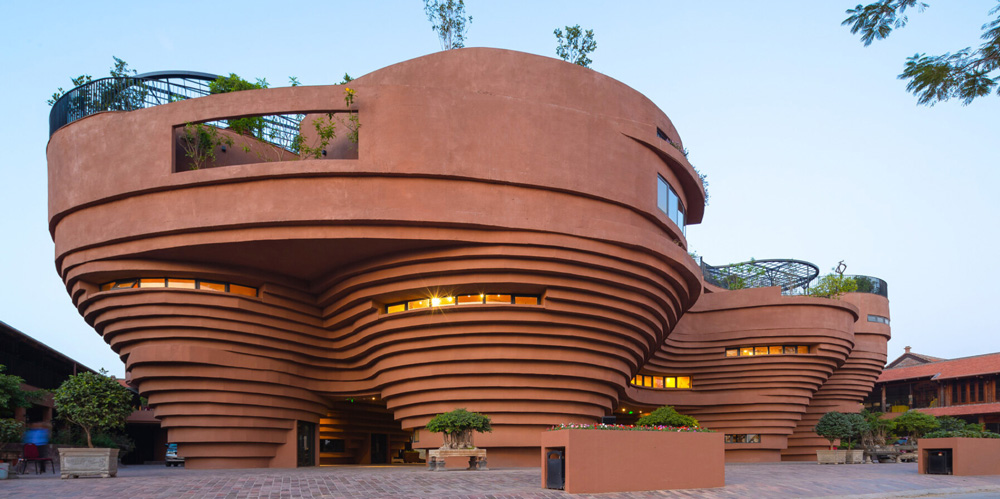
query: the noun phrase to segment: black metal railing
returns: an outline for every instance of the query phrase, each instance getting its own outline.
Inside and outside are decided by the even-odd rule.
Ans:
[[[847,275],[844,277],[850,277],[854,279],[857,284],[857,288],[855,292],[876,294],[887,298],[888,296],[886,281],[876,277],[861,275]]]
[[[101,78],[69,90],[55,102],[50,113],[50,137],[59,128],[78,120],[97,113],[109,111],[132,111],[192,98],[210,95],[209,84],[219,77],[213,74],[184,71],[162,71],[121,78]],[[295,139],[300,131],[301,114],[260,115],[261,121],[252,130],[254,137],[291,151],[296,150]],[[220,128],[228,128],[227,120],[223,119],[207,123]]]

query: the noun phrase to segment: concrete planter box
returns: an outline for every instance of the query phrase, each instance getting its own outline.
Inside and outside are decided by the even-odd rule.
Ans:
[[[563,450],[565,457],[565,491],[571,493],[594,493],[723,487],[725,483],[724,434],[710,433],[568,429],[543,432],[541,438],[542,486],[545,487],[547,477],[546,455],[549,450]]]
[[[864,464],[864,449],[852,449],[843,451],[846,454],[845,459],[846,464]]]
[[[961,476],[980,475],[1000,475],[1000,439],[968,438],[934,438],[932,439],[919,439],[918,444],[918,469],[920,474],[926,474],[929,461],[929,450],[950,449],[952,454],[952,474]]]
[[[97,448],[61,448],[59,452],[60,474],[63,479],[71,477],[76,478],[83,476],[99,476],[104,478],[115,477],[118,470],[117,466],[119,449]]]
[[[835,450],[823,449],[816,451],[817,455],[817,464],[845,464],[847,459],[847,450]]]

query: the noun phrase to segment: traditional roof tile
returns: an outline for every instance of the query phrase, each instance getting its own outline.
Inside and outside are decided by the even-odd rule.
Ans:
[[[966,377],[985,374],[1000,373],[1000,352],[976,356],[933,362],[905,367],[900,367],[884,370],[877,381],[884,382],[910,379],[927,378],[938,380]]]

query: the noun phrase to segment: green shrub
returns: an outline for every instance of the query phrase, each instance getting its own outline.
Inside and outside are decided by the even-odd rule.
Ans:
[[[487,432],[492,432],[491,421],[489,416],[474,412],[470,412],[463,408],[459,408],[447,413],[437,415],[428,422],[426,426],[426,430],[436,433],[444,433],[448,434],[455,433],[467,430],[473,430],[480,433]]]
[[[649,414],[638,419],[635,424],[637,426],[662,426],[685,427],[691,427],[698,426],[698,421],[692,417],[678,413],[672,406],[662,406]]]
[[[897,436],[905,436],[917,439],[921,437],[925,434],[939,428],[940,423],[934,416],[913,410],[909,410],[893,420],[892,419],[893,431]]]
[[[858,285],[854,278],[835,273],[831,273],[821,277],[816,285],[809,288],[808,292],[810,296],[838,299],[842,294],[857,291]]]
[[[0,443],[15,443],[21,441],[25,430],[25,425],[23,422],[10,418],[0,419]]]

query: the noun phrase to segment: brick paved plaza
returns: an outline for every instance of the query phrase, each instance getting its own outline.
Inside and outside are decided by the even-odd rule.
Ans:
[[[263,497],[284,498],[307,497],[369,498],[520,498],[600,497],[605,498],[641,497],[771,498],[792,497],[906,497],[933,496],[972,492],[986,492],[1000,497],[1000,476],[963,477],[918,475],[915,464],[902,464],[822,466],[812,463],[782,463],[778,464],[731,464],[726,466],[726,488],[677,491],[656,491],[625,494],[572,495],[540,488],[539,469],[500,469],[478,472],[459,470],[430,473],[420,466],[352,466],[290,469],[214,470],[189,470],[152,465],[122,467],[116,479],[86,478],[61,480],[57,475],[28,475],[0,482],[0,497],[69,498],[252,498]]]

